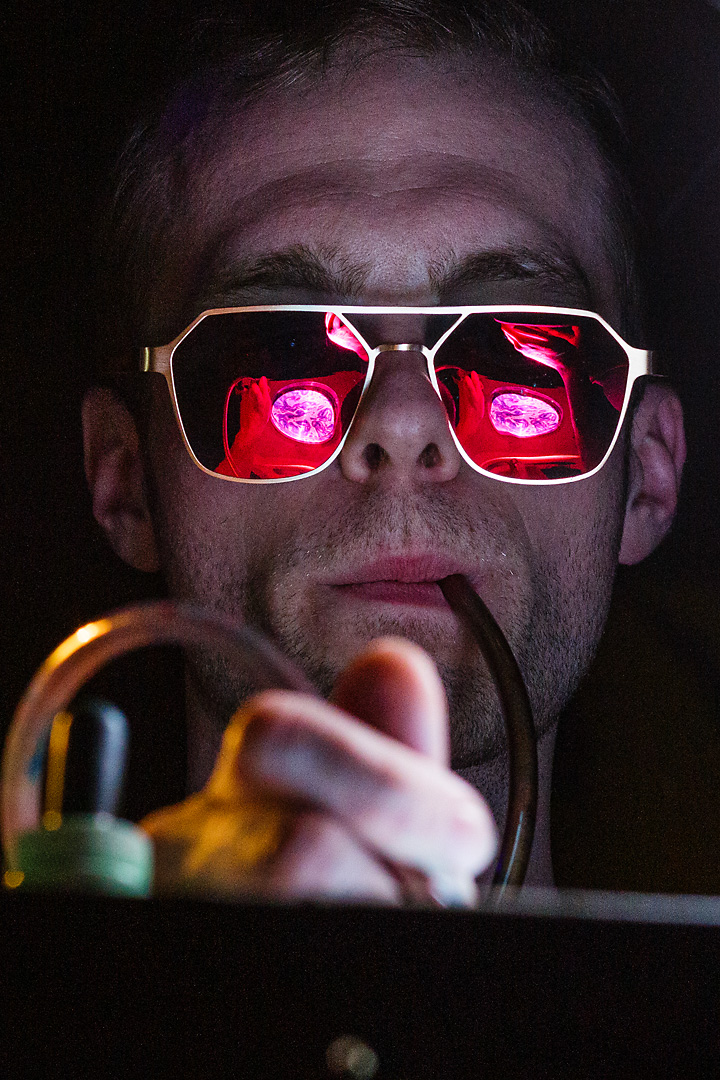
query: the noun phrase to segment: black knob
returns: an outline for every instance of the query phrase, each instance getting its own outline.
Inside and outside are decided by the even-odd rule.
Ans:
[[[129,737],[127,719],[119,709],[110,703],[96,698],[80,701],[72,714],[59,714],[52,723],[45,772],[44,797],[44,811],[58,811],[62,814],[105,812],[112,815],[116,813],[120,798],[125,769]]]

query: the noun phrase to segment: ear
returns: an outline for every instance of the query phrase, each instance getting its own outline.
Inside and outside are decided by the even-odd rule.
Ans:
[[[115,393],[106,388],[95,388],[88,392],[83,403],[84,456],[86,477],[91,491],[94,516],[106,534],[113,549],[128,564],[141,571],[154,572],[160,568],[153,527],[146,499],[142,459],[136,425],[129,411]]]
[[[630,438],[628,491],[623,532],[619,556],[620,563],[630,565],[640,562],[652,552],[666,535],[671,525],[676,511],[679,487],[686,451],[681,403],[673,390],[668,387],[652,384],[647,387],[635,413]]]

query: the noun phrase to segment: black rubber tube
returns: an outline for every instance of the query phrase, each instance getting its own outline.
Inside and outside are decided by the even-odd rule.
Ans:
[[[503,838],[493,881],[496,899],[500,900],[507,889],[519,889],[524,882],[533,842],[537,805],[538,769],[535,730],[528,694],[517,662],[500,628],[485,604],[464,575],[456,574],[442,579],[438,583],[449,605],[470,629],[481,650],[497,689],[505,722],[509,763],[509,784],[507,813]]]

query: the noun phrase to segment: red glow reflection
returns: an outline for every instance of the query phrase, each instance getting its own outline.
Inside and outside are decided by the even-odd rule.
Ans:
[[[338,316],[331,312],[327,312],[325,316],[325,325],[328,339],[341,348],[355,353],[365,359],[367,358],[365,349],[351,330]]]
[[[497,395],[492,401],[489,412],[491,421],[496,431],[506,433],[519,438],[528,438],[551,433],[559,427],[561,419],[559,410],[546,401],[535,396],[506,392]]]
[[[308,387],[296,387],[279,395],[274,402],[271,411],[271,418],[274,425],[280,432],[290,438],[299,442],[315,444],[325,442],[332,438],[335,430],[335,410],[329,398],[319,390]]]
[[[557,370],[564,366],[568,351],[566,345],[560,345],[561,340],[576,349],[580,346],[580,328],[572,325],[535,325],[506,323],[498,320],[506,338],[523,356]]]

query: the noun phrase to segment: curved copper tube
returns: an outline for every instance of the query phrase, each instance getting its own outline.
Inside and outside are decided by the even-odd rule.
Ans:
[[[5,745],[2,766],[0,822],[8,866],[15,866],[15,840],[20,833],[39,827],[39,779],[29,766],[55,715],[68,705],[83,685],[108,662],[132,650],[152,644],[177,644],[209,647],[231,655],[240,668],[247,671],[256,689],[281,688],[316,694],[306,677],[263,636],[224,617],[170,602],[155,602],[127,608],[81,627],[53,651],[35,675],[16,710]],[[494,884],[502,890],[522,885],[532,843],[537,789],[537,767],[534,733],[527,696],[516,662],[502,634],[488,610],[464,577],[456,574],[439,583],[451,607],[469,627],[481,649],[498,689],[506,721],[510,762],[510,794],[506,828]]]
[[[485,604],[463,575],[456,574],[442,579],[438,583],[450,607],[470,628],[482,652],[496,686],[504,715],[508,747],[509,769],[508,807],[502,844],[493,882],[496,900],[500,900],[506,889],[518,889],[523,883],[533,842],[537,804],[538,770],[535,730],[528,695],[516,660],[500,628]]]
[[[34,676],[16,710],[6,740],[2,763],[0,825],[8,866],[15,866],[15,839],[20,833],[39,827],[39,801],[38,778],[29,772],[29,766],[39,744],[48,732],[54,716],[68,705],[84,684],[107,663],[134,649],[156,644],[198,645],[215,649],[232,656],[240,668],[247,671],[253,686],[259,689],[282,688],[315,694],[315,690],[303,674],[263,636],[222,616],[170,602],[152,602],[126,608],[81,627],[53,651]]]

